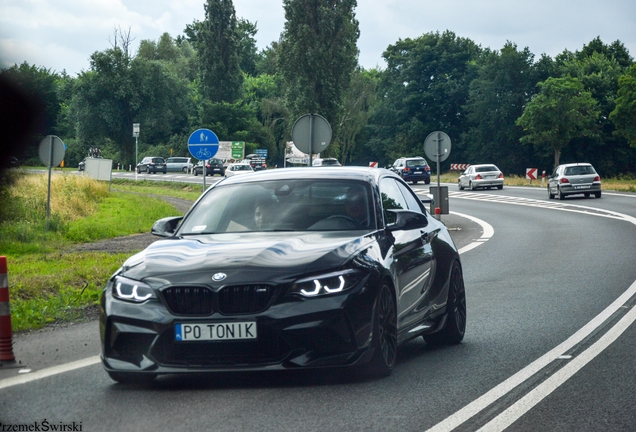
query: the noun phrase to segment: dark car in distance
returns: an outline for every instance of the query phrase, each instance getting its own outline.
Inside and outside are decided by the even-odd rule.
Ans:
[[[264,171],[223,179],[205,191],[185,216],[163,218],[154,224],[152,233],[163,238],[129,259],[108,279],[100,300],[100,329],[103,366],[113,380],[121,382],[146,382],[160,374],[349,367],[364,371],[363,376],[387,376],[393,371],[399,345],[420,336],[429,344],[448,345],[461,343],[466,329],[466,298],[460,257],[445,225],[427,212],[421,200],[402,179],[386,169],[362,167],[326,167],[319,169],[294,168]]]
[[[430,184],[430,167],[427,161],[422,157],[404,157],[396,160],[392,166],[389,169],[399,175],[404,181],[416,184],[420,181],[422,181],[426,184]]]
[[[206,161],[206,176],[213,176],[217,174],[221,176],[225,176],[225,169],[224,164],[222,159],[213,158]],[[193,168],[193,176],[203,175],[203,161],[199,161]]]
[[[151,173],[156,174],[157,172],[167,173],[167,168],[165,159],[161,157],[150,156],[148,157],[144,157],[141,162],[137,164],[136,169],[137,173],[145,172],[149,174]]]

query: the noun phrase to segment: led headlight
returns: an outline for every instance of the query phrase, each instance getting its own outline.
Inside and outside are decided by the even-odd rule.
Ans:
[[[295,282],[291,289],[291,293],[298,294],[307,297],[313,297],[338,293],[342,292],[355,286],[363,278],[363,273],[358,270],[350,269],[339,271],[310,277],[301,279]]]
[[[156,298],[154,292],[150,286],[144,283],[119,276],[114,279],[112,292],[114,297],[124,300],[140,303],[152,298]]]

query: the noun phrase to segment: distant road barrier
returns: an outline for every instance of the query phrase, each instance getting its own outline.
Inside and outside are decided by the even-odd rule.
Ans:
[[[462,171],[468,168],[471,164],[451,164],[449,168],[453,171]]]

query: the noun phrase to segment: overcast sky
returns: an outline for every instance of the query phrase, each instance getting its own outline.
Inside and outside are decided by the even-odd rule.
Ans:
[[[598,35],[606,45],[619,39],[636,58],[636,0],[358,0],[356,15],[360,24],[359,61],[364,68],[386,67],[381,55],[386,48],[400,39],[415,38],[429,32],[450,30],[460,37],[468,38],[485,48],[500,50],[507,41],[515,43],[521,49],[527,46],[537,59],[543,53],[553,57],[567,49],[571,51],[579,50]],[[182,34],[186,25],[204,18],[203,0],[0,0],[0,68],[25,62],[59,72],[64,70],[72,76],[89,69],[89,58],[92,53],[110,48],[115,28],[130,29],[134,49],[142,39],[157,40],[164,31],[175,37]],[[282,0],[234,0],[237,17],[257,23],[257,45],[260,50],[278,39],[284,27]]]

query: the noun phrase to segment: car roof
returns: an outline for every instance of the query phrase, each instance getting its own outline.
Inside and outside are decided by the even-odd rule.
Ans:
[[[563,167],[580,166],[591,166],[591,164],[589,163],[567,163],[569,164],[564,164],[558,165]]]
[[[217,183],[217,185],[226,184],[260,182],[270,180],[317,180],[321,179],[334,180],[354,180],[377,183],[380,177],[384,175],[399,178],[396,174],[383,168],[359,167],[354,166],[342,167],[336,167],[327,166],[317,169],[312,167],[282,168],[257,171],[247,179],[242,176],[232,176]]]
[[[420,156],[416,156],[414,157],[402,157],[398,159],[409,160],[425,160],[425,158]]]

